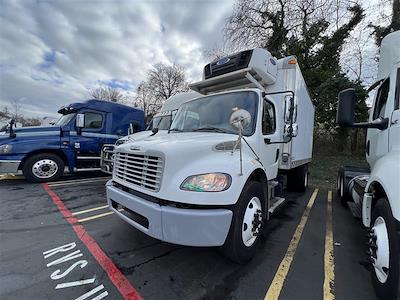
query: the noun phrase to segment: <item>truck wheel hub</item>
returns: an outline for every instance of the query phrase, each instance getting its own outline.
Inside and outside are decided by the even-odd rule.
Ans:
[[[385,283],[387,279],[389,271],[389,244],[388,233],[385,221],[382,217],[378,217],[375,221],[374,225],[371,231],[372,235],[370,239],[370,244],[374,246],[369,248],[370,253],[372,257],[373,265],[376,275],[378,279],[381,283]]]
[[[259,235],[262,223],[262,210],[260,199],[257,197],[253,197],[248,203],[245,211],[243,220],[242,229],[242,239],[244,244],[248,247],[252,246]]]
[[[49,178],[53,176],[57,173],[58,169],[58,165],[52,160],[48,159],[44,159],[36,162],[32,167],[32,172],[36,177],[41,178]]]

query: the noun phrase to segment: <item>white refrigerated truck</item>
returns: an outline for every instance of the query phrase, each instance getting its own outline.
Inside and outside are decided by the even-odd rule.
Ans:
[[[338,180],[338,194],[343,204],[348,204],[353,214],[362,218],[363,225],[369,229],[368,246],[368,258],[372,266],[372,279],[375,290],[380,299],[398,299],[400,295],[400,286],[399,282],[400,266],[399,260],[400,252],[400,99],[400,30],[386,36],[381,42],[378,75],[377,81],[369,90],[377,89],[373,105],[369,114],[369,121],[365,123],[354,123],[355,92],[351,89],[345,90],[339,93],[339,102],[337,116],[337,123],[341,126],[346,127],[367,128],[366,156],[371,172],[350,167],[344,167],[339,171]]]
[[[198,93],[193,91],[189,91],[174,95],[168,98],[163,104],[159,112],[155,114],[153,118],[147,127],[145,131],[138,132],[133,134],[131,134],[129,129],[128,135],[121,138],[117,140],[115,144],[106,144],[102,147],[101,156],[101,170],[105,173],[112,174],[113,166],[113,161],[114,149],[116,145],[120,145],[128,141],[132,142],[138,140],[143,139],[153,134],[157,134],[159,135],[166,132],[169,128],[172,122],[172,120],[178,109],[183,103],[191,99],[201,96],[202,95]]]
[[[115,148],[113,177],[107,184],[107,198],[110,208],[121,218],[139,230],[157,239],[172,243],[191,246],[221,246],[226,256],[240,263],[246,262],[254,256],[262,229],[272,213],[285,201],[281,192],[286,186],[289,190],[305,191],[308,181],[308,165],[312,156],[314,108],[295,57],[291,56],[277,60],[266,49],[253,49],[222,58],[205,66],[202,81],[190,85],[191,89],[204,95],[181,105],[168,132],[162,135],[156,135],[137,141],[125,143]]]

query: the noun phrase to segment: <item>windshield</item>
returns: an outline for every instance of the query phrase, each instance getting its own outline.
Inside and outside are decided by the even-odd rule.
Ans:
[[[147,129],[148,130],[150,130],[154,128],[158,128],[160,130],[168,130],[170,126],[171,122],[171,115],[166,115],[164,116],[154,117],[152,121],[149,125]]]
[[[75,113],[71,113],[71,114],[62,115],[55,124],[57,126],[63,126],[68,124],[75,115]]]
[[[233,112],[239,109],[244,109],[248,111],[252,117],[250,125],[245,129],[243,134],[247,136],[252,135],[255,129],[258,97],[256,93],[252,91],[246,91],[242,92],[236,92],[204,97],[184,103],[179,109],[175,117],[171,126],[171,131],[211,131],[236,134],[238,131],[235,127],[230,124],[230,117]]]

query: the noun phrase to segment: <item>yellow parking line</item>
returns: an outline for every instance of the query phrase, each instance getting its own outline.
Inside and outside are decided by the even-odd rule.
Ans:
[[[21,175],[3,174],[5,175],[0,175],[0,180],[15,180],[22,179],[25,177]]]
[[[284,283],[294,257],[297,248],[310,213],[311,209],[313,206],[318,193],[318,189],[315,189],[308,203],[300,221],[292,238],[288,248],[284,257],[264,298],[266,300],[277,300],[283,287]]]
[[[108,207],[108,205],[103,205],[105,206],[101,206],[88,209],[80,211],[74,212],[71,214],[74,216],[90,212],[103,209]]]
[[[96,215],[89,217],[81,219],[79,219],[76,221],[80,223],[96,219],[110,215],[111,215],[115,213],[112,211],[104,213],[97,215]],[[121,211],[124,209],[119,209],[119,211]]]
[[[333,217],[332,212],[332,191],[328,191],[327,214],[326,232],[325,239],[324,267],[325,273],[323,289],[324,291],[324,300],[331,300],[335,299],[334,292],[334,281],[335,277],[334,270],[334,251],[333,246],[334,242],[333,237],[332,221]]]

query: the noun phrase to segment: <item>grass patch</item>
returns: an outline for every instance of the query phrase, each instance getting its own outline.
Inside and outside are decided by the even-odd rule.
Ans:
[[[364,156],[358,155],[347,155],[343,154],[331,155],[323,155],[319,154],[314,156],[312,161],[309,166],[309,170],[310,174],[309,181],[310,186],[327,189],[336,189],[336,179],[339,168],[343,166],[369,167]]]

